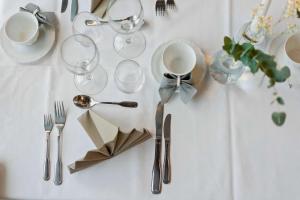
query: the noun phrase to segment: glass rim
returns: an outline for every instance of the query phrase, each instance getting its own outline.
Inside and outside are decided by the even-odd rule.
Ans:
[[[126,19],[113,19],[110,14],[110,11],[113,4],[117,1],[119,0],[110,0],[107,7],[107,11],[108,21],[123,21]],[[143,16],[144,12],[144,10],[142,4],[140,0],[138,0],[140,3],[139,2],[140,12],[136,15],[133,16],[137,16],[138,19],[143,18],[140,16]],[[129,17],[131,16],[126,16]]]
[[[71,35],[66,38],[65,38],[61,44],[60,50],[61,58],[65,64],[66,64],[71,67],[78,67],[75,65],[71,64],[65,60],[65,59],[62,52],[64,44],[69,40],[72,38],[74,38],[78,36],[81,37],[88,39],[92,44],[94,47],[95,51],[93,57],[88,61],[89,65],[91,63],[101,55],[98,56],[98,51],[97,47],[95,43],[89,36],[82,34],[73,34]],[[98,60],[97,63],[99,62]]]

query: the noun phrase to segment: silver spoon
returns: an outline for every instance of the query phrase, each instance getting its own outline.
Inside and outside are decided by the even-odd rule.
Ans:
[[[73,103],[78,107],[84,109],[88,109],[98,104],[107,104],[118,105],[123,107],[134,108],[138,107],[138,103],[136,102],[129,101],[115,102],[101,102],[95,101],[92,97],[85,95],[78,95],[73,98]]]

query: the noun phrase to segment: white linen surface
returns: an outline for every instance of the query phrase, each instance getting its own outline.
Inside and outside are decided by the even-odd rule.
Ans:
[[[0,49],[0,89],[0,197],[22,199],[183,199],[231,200],[235,199],[252,200],[299,199],[300,170],[299,127],[297,114],[300,96],[298,91],[280,87],[287,104],[288,119],[285,127],[277,128],[271,122],[270,115],[275,106],[269,106],[272,92],[263,88],[251,87],[223,86],[208,78],[201,87],[199,93],[191,103],[184,105],[179,98],[172,100],[166,107],[166,113],[172,113],[172,184],[163,186],[162,195],[152,195],[150,189],[152,167],[154,155],[154,140],[148,141],[128,151],[117,157],[70,176],[66,166],[82,156],[86,151],[94,147],[76,119],[83,111],[72,105],[72,97],[79,93],[74,86],[71,74],[63,66],[59,60],[59,47],[63,39],[71,33],[70,6],[66,13],[60,14],[61,0],[30,0],[40,5],[42,9],[56,12],[60,22],[60,26],[55,50],[39,63],[25,66],[13,63]],[[146,128],[155,133],[154,116],[158,100],[158,86],[151,74],[151,57],[156,48],[162,43],[175,38],[185,38],[193,41],[209,54],[220,49],[224,35],[235,31],[245,20],[249,19],[251,8],[258,2],[247,0],[242,1],[198,0],[182,1],[176,0],[179,10],[167,17],[154,17],[154,1],[142,0],[145,12],[146,25],[143,29],[147,42],[147,47],[144,53],[136,59],[145,69],[146,83],[142,91],[133,95],[126,95],[117,90],[113,80],[113,72],[118,62],[122,60],[114,51],[112,45],[114,32],[107,26],[103,26],[103,39],[97,44],[101,53],[101,64],[109,73],[109,81],[105,90],[95,97],[100,100],[137,100],[140,108],[133,110],[110,106],[98,106],[93,109],[105,118],[120,126],[122,130]],[[51,180],[46,182],[42,179],[45,146],[43,128],[43,113],[53,112],[53,100],[64,100],[68,113],[67,122],[64,131],[63,157],[64,169],[64,181],[62,186],[55,186],[53,182],[56,154],[56,129],[51,136]],[[24,0],[1,0],[0,5],[0,20],[1,24],[21,6],[29,2]],[[273,1],[277,9],[279,0]]]

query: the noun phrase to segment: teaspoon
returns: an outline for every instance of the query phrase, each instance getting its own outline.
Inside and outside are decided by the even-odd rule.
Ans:
[[[138,107],[138,103],[136,102],[129,101],[115,102],[101,102],[95,101],[92,97],[85,95],[78,95],[73,98],[73,103],[78,107],[84,109],[88,109],[98,104],[105,104],[118,105],[123,107],[134,108]]]

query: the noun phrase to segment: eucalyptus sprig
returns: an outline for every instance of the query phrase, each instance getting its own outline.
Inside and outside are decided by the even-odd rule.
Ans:
[[[260,50],[256,49],[252,43],[246,43],[240,44],[236,42],[229,37],[226,36],[224,39],[224,43],[223,50],[227,52],[231,56],[233,57],[235,61],[241,61],[244,65],[249,67],[251,72],[254,74],[258,72],[259,70],[263,72],[269,79],[270,85],[269,83],[269,88],[274,87],[276,83],[280,83],[284,82],[289,78],[291,74],[290,69],[286,66],[279,68],[275,60],[274,61],[274,56],[269,55]],[[286,113],[282,112],[274,112],[272,115],[272,120],[276,125],[281,126],[284,124],[286,117]],[[282,97],[278,96],[276,91],[276,102],[280,105],[284,105],[284,101]]]

